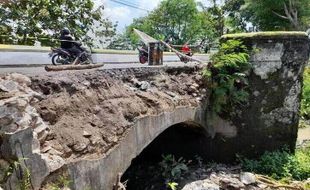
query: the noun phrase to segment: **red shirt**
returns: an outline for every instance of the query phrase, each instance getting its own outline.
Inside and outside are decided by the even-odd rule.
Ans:
[[[184,44],[186,45],[183,45],[182,50],[182,52],[186,54],[186,53],[190,53],[191,51],[191,50],[188,45]]]

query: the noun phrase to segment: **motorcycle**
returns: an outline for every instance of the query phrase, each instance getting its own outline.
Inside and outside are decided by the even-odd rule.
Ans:
[[[142,64],[146,64],[144,63],[148,62],[148,54],[147,50],[146,50],[142,48],[138,48],[139,54],[139,62]]]
[[[190,61],[191,60],[187,57],[181,56],[179,56],[181,62],[182,62],[186,63]],[[193,55],[193,53],[191,52],[187,53],[183,53],[186,55],[190,57],[194,56]]]
[[[67,50],[62,48],[51,48],[52,52],[49,53],[50,58],[51,56],[52,64],[55,65],[60,65],[79,64],[93,64],[93,59],[92,61],[91,53],[84,48],[80,46],[79,47],[82,51],[79,56],[76,56],[71,53]]]

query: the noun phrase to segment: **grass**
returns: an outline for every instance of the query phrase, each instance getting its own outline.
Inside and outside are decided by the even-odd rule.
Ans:
[[[309,120],[310,118],[310,68],[308,67],[307,66],[304,72],[303,79],[303,88],[301,104],[301,110],[300,112],[302,119],[307,120]]]
[[[252,160],[244,158],[240,159],[242,167],[246,171],[252,172],[269,176],[277,180],[297,180],[301,181],[310,178],[310,147],[302,149],[297,149],[295,154],[291,154],[285,149],[277,151],[264,153],[260,158],[256,160]]]

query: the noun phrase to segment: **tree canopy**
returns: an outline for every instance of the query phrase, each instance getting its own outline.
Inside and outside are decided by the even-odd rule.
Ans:
[[[134,20],[132,24],[127,28],[127,35],[131,37],[133,43],[138,42],[132,31],[134,27],[154,37],[155,38],[164,40],[170,38],[177,44],[183,44],[187,42],[193,43],[199,41],[205,40],[207,37],[211,37],[214,33],[213,27],[208,27],[212,24],[210,18],[203,12],[198,10],[197,4],[195,0],[163,0],[158,7],[145,17],[139,18]]]
[[[259,0],[261,1],[253,0],[246,0],[242,11],[244,16],[248,22],[250,22],[260,30],[306,30],[310,23],[310,1],[308,0]]]
[[[39,42],[41,37],[52,38],[57,36],[62,28],[66,27],[70,29],[75,37],[90,43],[94,40],[89,38],[88,33],[94,33],[99,36],[110,37],[115,36],[116,26],[106,19],[103,18],[103,6],[94,9],[94,4],[92,0],[20,0],[6,3],[0,3],[0,34],[4,39],[4,36],[10,36],[11,40],[19,39],[16,43],[23,44],[28,44],[27,38],[36,38]],[[100,27],[100,31],[96,30]]]

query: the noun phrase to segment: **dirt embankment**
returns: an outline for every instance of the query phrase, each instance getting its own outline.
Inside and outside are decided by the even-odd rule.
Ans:
[[[43,94],[42,99],[34,105],[38,112],[49,127],[48,134],[40,139],[41,153],[60,156],[66,160],[70,161],[82,158],[94,158],[103,155],[117,144],[136,119],[148,115],[155,115],[165,111],[170,111],[179,106],[197,106],[207,93],[203,86],[200,67],[189,67],[187,68],[174,68],[162,69],[146,68],[83,72],[68,72],[53,74],[49,76],[40,76],[32,77],[32,89]]]

